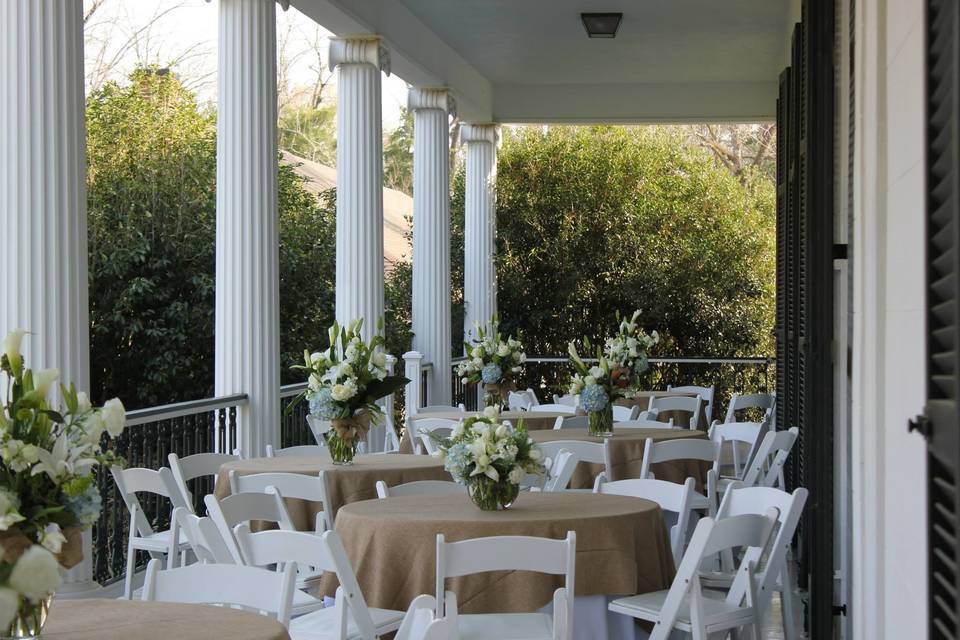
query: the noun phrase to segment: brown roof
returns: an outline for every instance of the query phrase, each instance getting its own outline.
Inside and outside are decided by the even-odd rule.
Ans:
[[[407,236],[413,211],[413,201],[411,197],[397,190],[383,188],[384,219],[384,258],[386,263],[393,263],[398,261],[409,262],[411,251]],[[284,163],[293,165],[296,172],[307,179],[304,186],[308,191],[317,194],[335,187],[337,182],[336,169],[322,164],[307,160],[283,150],[281,156]]]

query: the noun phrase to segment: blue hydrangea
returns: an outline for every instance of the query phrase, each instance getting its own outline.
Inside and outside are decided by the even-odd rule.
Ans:
[[[473,464],[472,455],[469,446],[464,443],[458,443],[450,447],[445,456],[444,465],[445,470],[450,473],[453,478],[459,482],[463,483],[469,473],[468,467]]]
[[[580,402],[583,409],[587,412],[595,412],[604,410],[609,402],[609,397],[606,391],[601,385],[595,384],[590,384],[585,387],[580,395]]]
[[[311,414],[325,420],[330,420],[339,417],[341,412],[335,401],[332,398],[330,387],[322,387],[309,399],[309,410]]]
[[[495,363],[489,363],[483,367],[481,374],[482,382],[486,384],[496,384],[500,382],[503,376],[501,367]]]
[[[643,354],[639,357],[638,362],[635,366],[636,373],[642,373],[646,371],[649,367],[649,362],[647,354]]]
[[[92,483],[85,492],[77,496],[64,496],[63,500],[65,508],[76,517],[80,524],[84,526],[89,526],[94,524],[99,517],[102,505],[102,500],[96,484]]]

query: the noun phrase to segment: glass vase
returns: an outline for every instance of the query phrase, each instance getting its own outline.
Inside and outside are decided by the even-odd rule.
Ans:
[[[501,388],[499,384],[484,384],[484,407],[490,407],[492,406],[502,408],[502,401]]]
[[[353,465],[357,447],[357,442],[356,438],[350,437],[342,437],[336,431],[332,431],[327,440],[327,446],[329,450],[333,464],[338,465]]]
[[[53,596],[52,594],[38,602],[33,602],[26,598],[22,598],[16,616],[0,637],[4,639],[25,640],[39,638],[48,615]]]
[[[508,482],[496,481],[486,477],[474,479],[468,483],[468,492],[472,500],[481,510],[490,511],[502,510],[510,508],[519,494],[519,486]]]
[[[608,437],[613,435],[613,406],[609,402],[603,410],[588,413],[588,431],[589,435],[599,437]]]

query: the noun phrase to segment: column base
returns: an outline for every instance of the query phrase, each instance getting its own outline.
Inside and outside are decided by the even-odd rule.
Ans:
[[[63,599],[67,600],[102,597],[104,589],[100,584],[92,580],[86,580],[88,581],[64,583],[54,596],[58,599]]]

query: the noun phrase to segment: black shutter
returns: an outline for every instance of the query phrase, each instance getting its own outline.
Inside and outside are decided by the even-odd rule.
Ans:
[[[960,296],[957,252],[960,248],[960,175],[958,140],[960,133],[958,88],[960,33],[957,0],[927,0],[926,164],[927,312],[928,334],[927,365],[927,400],[924,418],[915,423],[928,438],[928,448],[929,638],[960,638],[960,604],[958,600],[960,551],[960,503],[960,414],[957,403],[960,374],[958,327]]]

